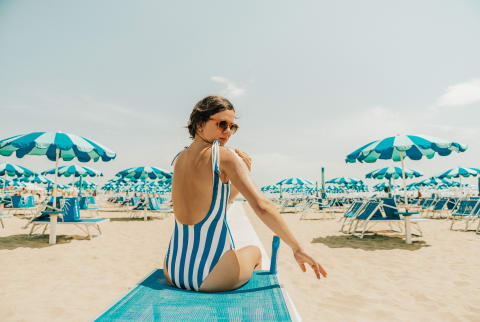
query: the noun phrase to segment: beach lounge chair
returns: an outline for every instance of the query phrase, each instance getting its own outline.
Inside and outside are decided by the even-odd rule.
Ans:
[[[398,209],[395,202],[392,198],[383,198],[379,201],[371,201],[364,207],[354,219],[355,223],[351,231],[353,236],[363,238],[366,232],[378,223],[388,223],[392,231],[402,232],[402,224],[404,223],[404,219],[400,216],[401,214]],[[421,218],[410,218],[412,225],[417,231],[416,236],[422,236],[423,234],[417,222],[417,221],[425,219]],[[357,232],[357,228],[360,222],[363,224],[361,229]],[[399,228],[398,231],[393,228],[392,224],[397,224]],[[356,233],[360,231],[360,235]]]
[[[95,228],[98,232],[99,237],[102,233],[99,225],[109,221],[109,219],[101,218],[80,218],[79,200],[75,197],[76,198],[64,198],[65,201],[61,211],[42,211],[40,216],[37,217],[31,221],[32,227],[30,231],[29,235],[32,235],[37,227],[44,227],[42,234],[44,234],[48,225],[50,224],[50,215],[58,215],[57,220],[57,224],[73,224],[88,235],[88,238],[91,239],[90,227]]]
[[[3,209],[9,214],[17,214],[19,213],[27,215],[27,214],[31,216],[32,217],[36,215],[38,211],[38,209],[35,205],[34,197],[31,195],[29,195],[24,197],[20,196],[11,196],[11,202],[10,207],[7,207]]]
[[[461,200],[456,207],[452,213],[450,218],[451,222],[450,230],[454,230],[453,227],[456,222],[461,221],[465,221],[465,226],[464,231],[468,231],[469,223],[477,218],[480,212],[480,200]]]
[[[360,201],[355,201],[345,212],[342,219],[342,223],[341,227],[339,231],[341,232],[348,233],[347,231],[344,231],[344,227],[351,221],[356,217],[356,216],[368,202]]]
[[[2,229],[6,228],[4,227],[3,218],[12,217],[12,215],[10,214],[0,214],[0,223],[2,227]]]
[[[427,213],[430,213],[432,218],[435,218],[435,215],[438,214],[440,218],[443,212],[448,211],[447,205],[448,201],[447,197],[442,199],[439,199],[438,201],[434,203],[430,210],[427,210]]]
[[[270,270],[254,271],[248,283],[233,291],[210,293],[189,291],[173,287],[167,283],[162,269],[157,269],[121,299],[94,320],[97,321],[131,321],[135,320],[150,321],[255,321],[301,321],[299,316],[279,281],[276,272],[276,255],[280,240],[275,236],[272,245],[273,249]]]

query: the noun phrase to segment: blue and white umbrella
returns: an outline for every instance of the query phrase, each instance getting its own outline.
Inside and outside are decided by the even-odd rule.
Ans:
[[[0,141],[0,155],[9,156],[15,153],[17,157],[22,158],[26,155],[45,155],[50,161],[56,161],[59,157],[65,161],[70,161],[76,158],[81,162],[87,162],[92,160],[96,162],[101,158],[103,162],[112,160],[116,157],[116,153],[94,141],[86,138],[71,134],[60,132],[34,132],[26,135],[19,135],[9,138]]]
[[[90,177],[96,177],[103,176],[103,173],[100,171],[89,167],[77,165],[71,165],[67,166],[63,166],[59,167],[57,175],[60,176],[71,177],[69,176],[76,177],[80,177],[79,190],[79,194],[81,191],[84,186],[81,182],[83,177],[89,176]],[[42,172],[42,174],[55,174],[55,168],[53,169]]]
[[[400,186],[396,184],[392,185],[387,185],[384,181],[373,186],[374,190],[377,191],[384,191],[386,187],[393,188],[399,188]]]
[[[450,155],[453,151],[458,152],[466,152],[467,146],[460,143],[439,138],[427,136],[407,135],[397,135],[380,140],[372,141],[346,156],[346,163],[365,162],[370,163],[375,162],[379,159],[391,160],[396,161],[401,161],[403,186],[405,191],[406,208],[408,209],[408,202],[406,185],[404,172],[404,159],[409,158],[413,160],[419,160],[425,157],[429,159],[433,158],[437,153],[442,156]],[[405,220],[406,236],[406,242],[411,244],[409,221],[408,215]]]
[[[56,174],[60,177],[63,176],[68,177],[72,176],[77,177],[94,177],[103,176],[103,173],[100,171],[89,167],[77,165],[71,165],[67,166],[60,166],[58,169],[58,173]],[[55,168],[53,168],[53,169],[45,171],[44,170],[41,174],[45,175],[46,174],[55,174]]]
[[[48,178],[42,175],[36,175],[28,177],[23,177],[19,179],[19,181],[24,182],[34,183],[39,184],[53,184],[54,182]]]
[[[312,185],[314,184],[310,181],[309,180],[297,177],[290,177],[292,178],[287,178],[282,180],[277,183],[277,185]]]
[[[328,183],[335,184],[348,185],[356,185],[363,184],[362,180],[360,180],[348,177],[338,177],[329,180],[325,182]]]
[[[137,179],[141,179],[143,180],[147,178],[154,180],[157,179],[170,178],[172,177],[172,173],[162,169],[156,167],[150,166],[142,166],[140,167],[128,168],[117,173],[116,176],[120,177]]]
[[[0,140],[0,155],[9,156],[14,153],[18,158],[22,158],[26,155],[40,155],[45,156],[50,160],[56,162],[55,169],[56,169],[54,182],[53,205],[56,205],[57,175],[59,158],[69,162],[76,158],[81,162],[96,161],[100,159],[103,161],[108,161],[112,160],[116,157],[116,153],[102,145],[90,139],[71,134],[60,132],[34,132],[23,135],[17,135],[6,139]],[[56,243],[55,233],[57,221],[52,217],[50,227],[50,237],[49,241],[52,245]]]
[[[388,166],[390,167],[386,167],[374,170],[368,173],[367,173],[365,177],[371,179],[398,179],[402,177],[402,169],[399,167]],[[407,168],[405,168],[405,177],[408,178],[419,177],[424,175],[415,170]]]
[[[442,178],[446,178],[450,179],[451,178],[459,178],[464,177],[477,176],[479,173],[478,169],[472,168],[467,168],[457,167],[448,170],[437,176],[437,177]]]
[[[437,153],[442,156],[450,155],[453,151],[458,152],[466,152],[467,146],[460,143],[439,138],[427,136],[405,135],[398,135],[380,140],[372,141],[346,156],[346,163],[353,163],[357,161],[370,163],[375,162],[379,159],[398,161],[402,161],[402,159],[409,158],[413,160],[420,160],[424,156],[430,159]]]
[[[5,176],[16,177],[28,177],[36,174],[36,173],[24,167],[16,165],[9,163],[0,163],[0,176],[7,177]],[[5,195],[5,185],[3,185],[3,195]]]

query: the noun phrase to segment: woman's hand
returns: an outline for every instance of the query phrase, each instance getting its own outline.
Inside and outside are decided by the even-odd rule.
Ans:
[[[242,151],[238,149],[235,149],[235,151],[242,159],[246,165],[249,170],[250,172],[251,170],[252,158],[245,152]]]
[[[305,264],[308,264],[312,268],[316,275],[317,279],[320,279],[320,275],[323,275],[323,277],[327,277],[327,273],[326,272],[321,265],[310,256],[301,249],[300,249],[293,253],[296,260],[303,272],[306,272],[306,268]]]

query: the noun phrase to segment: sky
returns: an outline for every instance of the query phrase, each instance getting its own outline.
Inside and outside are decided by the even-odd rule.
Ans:
[[[0,0],[0,139],[34,131],[63,131],[93,139],[118,153],[114,162],[85,164],[105,172],[103,182],[127,167],[152,165],[171,171],[170,163],[175,154],[191,142],[185,127],[194,104],[207,95],[223,95],[234,103],[240,129],[227,144],[251,154],[253,161],[252,175],[259,186],[275,183],[286,177],[303,177],[313,181],[320,180],[322,166],[328,179],[339,176],[363,178],[368,171],[394,163],[381,160],[372,164],[345,164],[345,156],[368,142],[398,134],[421,134],[439,137],[467,144],[470,148],[463,153],[421,161],[407,160],[406,165],[430,177],[455,166],[480,167],[480,3],[476,1],[341,1],[141,1]],[[13,162],[40,172],[55,166],[45,158],[33,156],[21,159],[0,156],[0,162]]]

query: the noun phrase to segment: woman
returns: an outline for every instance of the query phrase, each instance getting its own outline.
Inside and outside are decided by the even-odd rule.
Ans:
[[[167,281],[173,286],[196,291],[209,292],[228,291],[239,287],[248,282],[254,270],[261,268],[261,254],[258,247],[252,246],[235,249],[225,217],[228,203],[232,201],[239,192],[245,197],[259,218],[293,250],[293,255],[303,271],[306,271],[305,264],[310,265],[319,280],[321,274],[326,278],[326,273],[317,261],[306,253],[290,231],[274,205],[260,191],[250,175],[251,159],[245,152],[224,147],[231,135],[237,131],[238,127],[235,123],[235,112],[233,106],[227,99],[217,96],[208,96],[196,104],[190,116],[188,127],[190,135],[193,140],[192,144],[178,155],[175,162],[172,184],[172,199],[175,216],[175,227],[164,262],[164,270]]]

